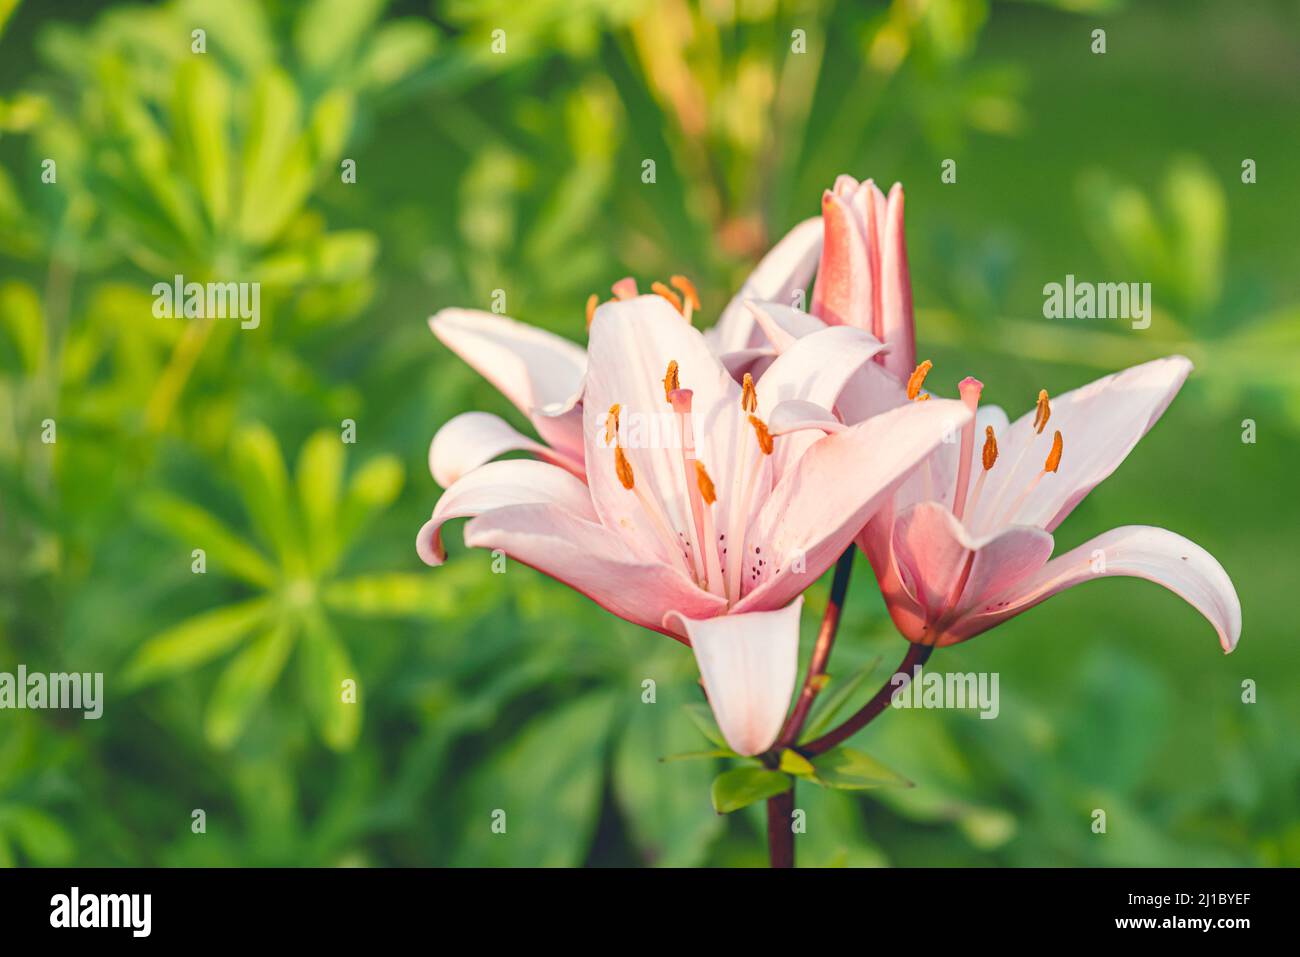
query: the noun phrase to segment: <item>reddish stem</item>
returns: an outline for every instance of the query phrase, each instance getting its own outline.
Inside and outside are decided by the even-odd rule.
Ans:
[[[793,868],[795,863],[795,845],[793,827],[793,819],[795,787],[792,779],[791,788],[767,800],[767,828],[770,862],[771,868]]]
[[[795,743],[814,702],[824,683],[821,679],[825,671],[840,622],[856,548],[851,544],[840,557],[836,565],[829,599],[810,661],[806,678],[794,708],[777,740],[774,750],[779,751]]]
[[[894,694],[910,682],[914,668],[925,663],[933,652],[933,646],[909,643],[909,650],[893,675],[863,707],[837,728],[797,748],[806,758],[824,753],[849,738],[877,716],[888,706]],[[894,680],[901,676],[902,681],[896,685]]]

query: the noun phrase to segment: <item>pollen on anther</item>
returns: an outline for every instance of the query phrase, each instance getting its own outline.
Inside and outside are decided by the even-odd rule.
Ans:
[[[619,427],[621,404],[615,403],[610,408],[606,419],[605,440],[606,446],[612,443],[617,444],[616,439]]]
[[[705,467],[701,461],[696,458],[695,463],[697,483],[701,497],[706,505],[713,505],[716,500],[716,493],[714,485]]]
[[[982,452],[982,459],[983,467],[985,471],[991,470],[997,459],[998,453],[998,447],[992,426],[986,426],[986,437]]]
[[[620,482],[626,490],[630,490],[634,488],[634,474],[631,465],[624,452],[621,446],[615,446],[615,462],[616,474]]]
[[[586,305],[586,324],[588,328],[591,326],[596,308],[599,302],[599,297],[596,293],[592,293],[588,298]]]
[[[1045,389],[1040,391],[1038,396],[1035,414],[1034,427],[1037,434],[1041,434],[1047,423],[1051,414],[1051,410],[1048,393]]]
[[[773,438],[765,423],[755,415],[751,414],[748,418],[749,422],[753,426],[760,449],[765,455],[769,455],[773,454],[774,446]]]
[[[672,403],[672,393],[680,388],[679,373],[679,368],[676,360],[671,360],[668,365],[663,381],[666,401]]]
[[[1058,429],[1054,434],[1052,446],[1044,466],[1044,472],[1056,472],[1059,467],[1063,449],[1063,441],[1061,432]]]
[[[684,300],[694,310],[699,310],[701,305],[696,288],[689,278],[682,275],[671,275],[670,284],[682,293]]]
[[[929,372],[933,368],[933,363],[927,359],[918,364],[908,380],[906,393],[909,400],[916,400],[918,395]]]
[[[681,298],[677,293],[661,282],[655,280],[651,287],[652,291],[667,300],[680,314],[684,314],[684,306]]]
[[[757,396],[753,378],[750,373],[745,373],[743,378],[742,393],[742,410],[747,413],[754,413],[757,409]]]

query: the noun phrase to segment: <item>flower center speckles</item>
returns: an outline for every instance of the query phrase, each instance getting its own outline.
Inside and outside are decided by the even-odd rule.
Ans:
[[[730,476],[723,476],[721,489],[697,455],[692,417],[693,391],[682,386],[679,363],[670,360],[662,381],[666,400],[677,417],[682,442],[674,451],[682,485],[681,508],[660,499],[636,482],[632,464],[617,438],[620,404],[612,405],[606,423],[606,440],[615,446],[615,469],[621,485],[635,496],[673,562],[700,587],[732,604],[739,600],[746,585],[752,588],[769,569],[758,544],[753,545],[753,557],[746,554],[749,518],[763,478],[767,458],[775,451],[775,440],[765,422],[757,416],[757,392],[751,375],[744,376],[735,436],[736,464]],[[716,512],[720,491],[729,507],[726,529],[719,535]],[[741,580],[747,557],[751,557],[748,582]]]

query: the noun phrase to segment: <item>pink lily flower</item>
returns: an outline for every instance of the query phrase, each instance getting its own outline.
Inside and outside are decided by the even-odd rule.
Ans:
[[[541,442],[522,434],[499,416],[475,410],[450,419],[435,435],[429,450],[429,466],[435,480],[445,489],[472,469],[509,452],[526,452],[583,478],[582,391],[587,351],[569,339],[507,317],[478,310],[448,308],[431,317],[428,323],[436,336],[500,390],[530,420]],[[823,235],[819,218],[812,218],[797,225],[764,257],[706,335],[708,344],[740,378],[760,355],[771,359],[771,349],[752,351],[762,337],[744,303],[750,299],[786,299],[795,288],[806,287],[815,269]],[[618,300],[637,296],[636,282],[628,277],[612,287]],[[595,295],[589,303],[588,323],[595,304]],[[665,288],[664,295],[677,295]]]
[[[896,627],[914,643],[943,646],[967,640],[1073,586],[1102,576],[1141,577],[1170,589],[1198,610],[1214,627],[1225,654],[1235,648],[1241,632],[1241,606],[1232,582],[1218,561],[1202,547],[1167,529],[1136,524],[1112,529],[1053,559],[1055,530],[1092,489],[1112,473],[1163,413],[1192,369],[1190,360],[1174,355],[1132,367],[1052,399],[1041,391],[1036,408],[1012,423],[998,406],[980,407],[959,440],[941,447],[868,523],[858,540],[871,562]],[[975,412],[983,384],[969,377],[960,384],[961,399]],[[920,399],[918,382],[910,390]]]
[[[1173,532],[1149,526],[1127,526],[1111,530],[1054,559],[1054,531],[1089,491],[1114,471],[1165,410],[1191,370],[1191,361],[1176,355],[1116,373],[1050,401],[1043,391],[1035,410],[1011,424],[1001,408],[978,405],[983,383],[969,377],[958,387],[963,401],[976,415],[957,441],[944,444],[873,517],[857,540],[873,566],[893,621],[906,638],[916,643],[943,646],[968,639],[1074,585],[1093,578],[1120,575],[1147,578],[1177,593],[1210,620],[1226,653],[1235,648],[1241,631],[1241,603],[1224,569],[1206,550]],[[811,317],[777,303],[749,303],[753,315],[778,355],[829,324],[847,324],[872,331],[888,348],[852,376],[833,404],[789,403],[773,421],[774,429],[820,427],[830,433],[928,395],[920,389],[931,363],[916,366],[914,321],[903,231],[903,193],[897,184],[886,201],[872,184],[841,175],[823,200],[825,234]]]
[[[787,299],[765,301],[754,295],[747,304],[752,318],[767,340],[748,343],[748,353],[754,361],[777,354],[794,339],[830,325],[849,325],[870,333],[886,347],[874,361],[901,382],[915,366],[915,341],[912,298],[904,229],[904,192],[897,182],[886,197],[870,178],[860,183],[851,176],[841,175],[823,195],[821,224],[823,235],[810,313],[795,309]]]
[[[691,645],[718,724],[732,749],[745,756],[761,753],[773,743],[785,718],[795,686],[801,594],[852,542],[870,515],[941,442],[945,432],[962,427],[971,415],[963,404],[949,400],[906,405],[829,435],[803,429],[785,409],[830,406],[853,373],[877,355],[881,344],[857,328],[826,329],[804,338],[775,360],[758,383],[737,384],[703,336],[659,295],[601,304],[591,325],[582,406],[586,483],[550,461],[514,460],[488,463],[465,474],[447,489],[417,537],[418,554],[431,566],[444,561],[440,527],[452,518],[471,517],[464,531],[466,546],[498,550],[569,585],[620,617]],[[766,423],[779,418],[793,423],[777,434]]]

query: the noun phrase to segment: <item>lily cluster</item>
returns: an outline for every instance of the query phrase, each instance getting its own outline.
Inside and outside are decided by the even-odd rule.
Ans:
[[[679,275],[642,296],[632,278],[614,283],[610,301],[588,300],[588,347],[512,319],[473,310],[445,309],[429,320],[436,336],[496,386],[532,422],[537,438],[524,435],[496,415],[474,411],[454,417],[436,433],[429,451],[430,470],[445,491],[416,538],[419,556],[434,567],[446,560],[440,530],[451,519],[470,518],[463,532],[467,546],[498,550],[569,585],[614,614],[692,647],[712,710],[730,747],[740,755],[762,755],[781,739],[796,686],[802,593],[849,548],[867,555],[898,631],[915,646],[942,646],[966,640],[1082,581],[1116,574],[1150,579],[1181,595],[1213,624],[1224,652],[1235,648],[1241,629],[1241,607],[1227,574],[1208,552],[1172,531],[1146,526],[1117,527],[1053,559],[1055,529],[1096,485],[1113,472],[1164,411],[1192,369],[1177,355],[1130,368],[1054,398],[1041,391],[1032,409],[1013,422],[999,407],[979,404],[983,383],[967,376],[951,400],[925,390],[931,362],[916,363],[916,339],[904,231],[904,192],[841,176],[823,196],[822,215],[799,224],[771,250],[707,332],[692,325],[702,306],[692,283]],[[646,438],[625,424],[638,416],[664,416],[676,427]],[[816,274],[810,312],[793,308]]]

